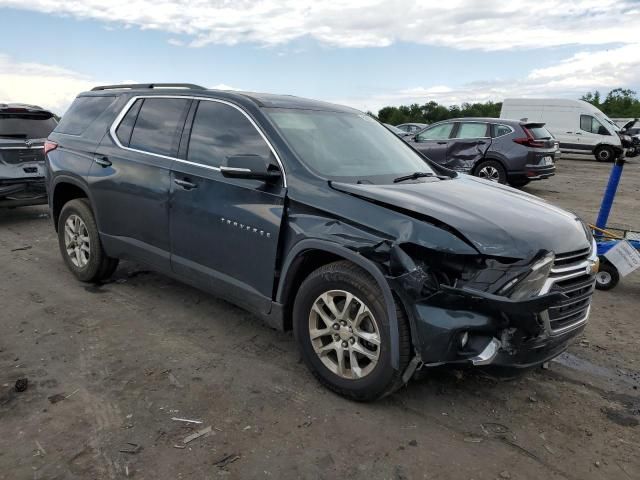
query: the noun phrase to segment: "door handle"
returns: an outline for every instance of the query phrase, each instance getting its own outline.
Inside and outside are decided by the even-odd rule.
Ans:
[[[104,168],[112,166],[112,162],[105,156],[100,156],[95,158],[95,162],[100,165]]]
[[[569,134],[573,134],[575,132],[569,131],[565,132],[565,133]]]
[[[443,141],[438,141],[437,144],[442,145],[444,145],[448,143],[449,142]]]
[[[186,190],[191,190],[197,188],[197,184],[194,183],[187,180],[174,179],[174,183],[179,186]]]
[[[576,135],[582,135],[582,133],[580,132],[575,132]]]

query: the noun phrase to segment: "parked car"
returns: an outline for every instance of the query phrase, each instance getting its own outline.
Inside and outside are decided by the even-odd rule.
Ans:
[[[612,161],[617,157],[624,154],[624,148],[619,136],[620,128],[610,119],[596,107],[587,102],[581,100],[561,99],[505,99],[502,106],[500,119],[526,119],[527,121],[544,123],[546,127],[559,142],[561,151],[568,153],[580,153],[593,154],[597,160],[603,162]]]
[[[46,143],[48,200],[63,260],[79,281],[100,282],[112,275],[120,258],[130,259],[236,303],[280,330],[293,329],[304,362],[322,383],[338,393],[359,400],[374,400],[399,388],[423,364],[501,365],[515,368],[538,365],[558,355],[584,328],[588,318],[597,261],[593,238],[582,220],[533,196],[452,171],[426,159],[371,117],[351,108],[290,96],[210,90],[191,85],[162,84],[99,87],[79,95]]]
[[[44,142],[57,123],[52,113],[38,106],[14,103],[8,104],[0,103],[0,207],[14,207],[47,203],[44,179],[44,157],[43,150]]]
[[[410,134],[415,133],[423,129],[427,126],[427,124],[421,123],[404,123],[402,124],[396,126],[396,127]]]
[[[500,120],[493,118],[460,118],[435,123],[413,136],[405,138],[411,145],[432,160],[448,168],[500,183],[508,183],[515,187],[522,187],[531,181],[547,178],[555,174],[555,163],[560,154],[557,142],[541,123],[532,123],[510,120]]]
[[[390,124],[384,123],[383,125],[386,127],[398,136],[400,137],[404,137],[408,135],[410,135],[411,134],[394,126]]]

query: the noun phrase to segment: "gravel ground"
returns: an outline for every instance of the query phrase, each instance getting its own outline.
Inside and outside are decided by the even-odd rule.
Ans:
[[[539,370],[509,381],[493,378],[478,370],[432,369],[389,398],[373,404],[358,404],[339,398],[319,386],[300,361],[292,336],[270,330],[243,310],[131,263],[122,263],[111,283],[97,287],[77,283],[62,263],[46,207],[0,211],[0,479],[195,479],[226,478],[483,479],[640,479],[640,402],[637,389],[640,384],[639,322],[640,274],[635,273],[610,292],[596,292],[591,320],[583,336],[549,370]],[[590,161],[562,159],[556,176],[524,189],[594,220],[610,167]],[[612,222],[640,227],[640,161],[627,164]],[[16,379],[28,377],[27,391],[15,392]],[[210,431],[186,444],[186,437],[207,427]],[[174,421],[172,417],[199,420],[201,424]]]

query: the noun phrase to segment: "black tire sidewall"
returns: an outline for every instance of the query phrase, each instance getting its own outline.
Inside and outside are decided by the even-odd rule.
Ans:
[[[615,153],[613,149],[613,148],[606,146],[601,146],[596,149],[594,153],[595,153],[596,160],[600,162],[610,162],[614,160],[615,158]],[[603,151],[607,151],[609,154],[608,158],[604,159],[600,159],[600,153]]]
[[[358,279],[350,278],[349,272],[341,271],[335,271],[317,275],[313,274],[303,282],[296,297],[293,310],[293,320],[294,334],[304,361],[315,376],[334,390],[358,400],[370,400],[378,397],[385,393],[394,378],[394,370],[391,364],[391,342],[390,328],[381,292],[372,292],[371,287],[360,288]],[[363,378],[355,380],[345,379],[331,372],[322,362],[315,352],[309,336],[308,321],[311,308],[316,299],[323,293],[329,290],[343,290],[348,291],[364,301],[373,313],[376,320],[381,338],[380,355],[376,366],[373,371]]]
[[[63,258],[67,266],[78,279],[82,281],[89,282],[94,281],[98,278],[103,266],[104,256],[102,252],[101,244],[97,227],[93,214],[88,204],[83,199],[76,199],[69,202],[63,206],[58,222],[58,237],[60,250]],[[69,216],[74,214],[81,218],[85,225],[89,236],[90,248],[89,261],[84,267],[80,268],[73,264],[66,250],[64,238],[64,233],[65,223]]]
[[[608,272],[611,278],[609,282],[605,284],[600,283],[596,280],[596,288],[604,291],[613,289],[619,282],[620,278],[618,270],[612,265],[606,261],[602,262],[602,259],[601,262],[600,271]]]

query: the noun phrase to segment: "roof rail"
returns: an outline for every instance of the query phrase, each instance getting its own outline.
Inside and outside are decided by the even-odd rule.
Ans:
[[[91,89],[91,91],[99,91],[117,89],[143,89],[166,88],[180,88],[196,90],[206,90],[206,88],[198,85],[187,83],[156,83],[152,84],[122,84],[110,85],[98,86]]]

